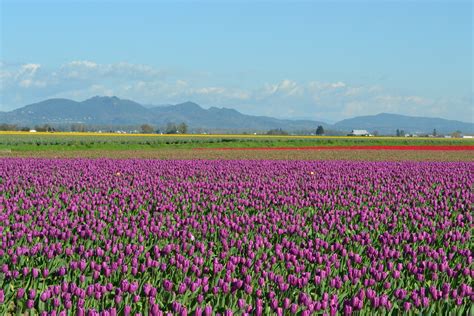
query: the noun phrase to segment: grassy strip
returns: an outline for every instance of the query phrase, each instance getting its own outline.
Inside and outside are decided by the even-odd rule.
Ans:
[[[238,148],[275,147],[300,147],[323,146],[405,146],[409,145],[418,146],[434,146],[438,145],[447,146],[459,146],[474,145],[474,140],[468,139],[422,138],[371,137],[313,137],[309,136],[289,137],[252,136],[244,137],[240,135],[230,135],[202,137],[194,135],[166,136],[162,135],[148,136],[139,135],[134,137],[121,135],[114,136],[95,134],[88,136],[71,134],[67,135],[61,134],[8,134],[2,133],[0,137],[0,150],[7,150],[25,152],[50,150],[54,151],[63,150],[132,150],[155,149],[167,149],[216,148],[225,147]]]

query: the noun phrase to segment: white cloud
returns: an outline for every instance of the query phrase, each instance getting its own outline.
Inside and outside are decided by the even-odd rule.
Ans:
[[[339,88],[343,88],[346,87],[346,84],[342,82],[338,81],[340,82],[338,82],[331,84],[331,87],[335,89]]]
[[[89,61],[73,61],[68,64],[69,66],[78,67],[76,66],[80,67],[93,68],[97,68],[97,63]]]
[[[191,100],[206,106],[222,106],[235,108],[249,114],[316,119],[329,119],[335,121],[352,116],[375,114],[382,112],[429,116],[438,116],[455,119],[466,120],[472,119],[472,97],[435,99],[424,96],[395,94],[378,85],[356,85],[343,81],[328,82],[315,80],[306,82],[300,82],[286,78],[279,81],[263,83],[250,88],[235,87],[224,85],[210,74],[205,76],[185,75],[180,76],[151,66],[127,63],[102,64],[86,60],[75,60],[54,69],[48,69],[39,64],[31,63],[20,65],[11,65],[0,62],[0,110],[8,110],[51,97],[61,97],[82,100],[95,95],[115,95],[148,104],[176,103]]]
[[[136,78],[152,78],[160,76],[164,73],[159,71],[148,65],[132,64],[123,62],[112,64],[100,64],[90,61],[73,61],[61,66],[58,72],[58,75],[63,77],[75,79],[87,80],[95,77],[102,78],[122,77],[127,79]]]
[[[225,89],[220,87],[206,87],[204,88],[198,88],[193,90],[194,92],[198,94],[211,95],[216,95],[216,94],[220,95],[224,93],[225,91]]]
[[[286,97],[295,96],[301,96],[304,92],[304,88],[300,86],[297,82],[287,79],[285,79],[278,83],[274,84],[270,84],[266,83],[263,87],[258,93],[260,98],[264,98],[272,96]]]

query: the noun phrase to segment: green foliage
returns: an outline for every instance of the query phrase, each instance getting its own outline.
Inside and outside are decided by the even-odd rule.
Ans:
[[[285,131],[280,128],[276,129],[269,130],[266,134],[269,135],[288,135],[288,132]]]
[[[324,135],[325,133],[323,126],[319,125],[316,130],[316,135]]]
[[[142,133],[149,134],[153,133],[154,131],[154,130],[153,126],[152,126],[148,124],[142,124],[140,128]]]

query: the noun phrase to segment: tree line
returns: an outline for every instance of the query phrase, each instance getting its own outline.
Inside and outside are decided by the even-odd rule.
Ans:
[[[187,124],[183,122],[179,124],[177,124],[169,122],[165,127],[156,129],[156,128],[149,124],[142,124],[140,127],[140,131],[141,133],[150,134],[154,133],[173,134],[187,134],[188,132],[188,128]]]
[[[39,132],[52,132],[56,131],[56,129],[48,124],[38,125],[36,125],[32,128],[31,128],[27,126],[19,126],[15,124],[11,124],[4,123],[0,124],[0,131],[29,131],[33,129]]]

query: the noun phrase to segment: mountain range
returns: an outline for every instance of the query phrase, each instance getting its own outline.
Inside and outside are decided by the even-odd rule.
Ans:
[[[243,114],[234,109],[211,107],[206,109],[193,102],[187,102],[174,105],[157,106],[143,105],[136,102],[115,97],[105,97],[97,96],[81,102],[65,99],[50,99],[29,105],[7,112],[0,112],[0,123],[16,124],[20,126],[32,126],[45,123],[53,125],[63,126],[75,123],[80,123],[91,126],[138,126],[146,123],[157,127],[164,126],[168,123],[185,123],[192,129],[202,129],[241,132],[266,131],[272,129],[282,129],[290,132],[315,130],[318,125],[334,131],[347,132],[353,129],[365,129],[370,132],[377,131],[382,134],[393,134],[398,129],[413,133],[430,133],[435,129],[440,133],[449,133],[460,130],[464,133],[474,133],[474,124],[465,122],[436,118],[416,117],[394,114],[383,113],[371,116],[362,116],[342,120],[333,124],[311,120],[300,120],[280,119],[264,116],[255,116]]]

